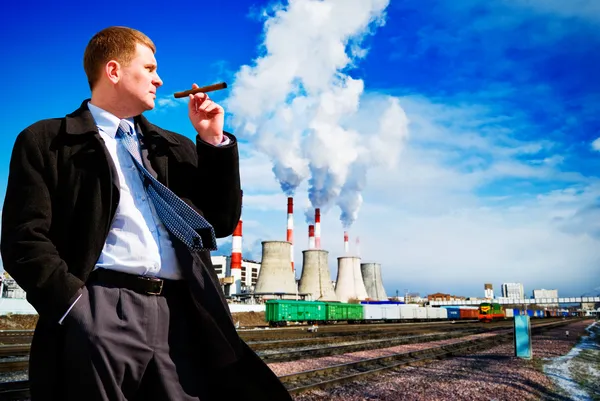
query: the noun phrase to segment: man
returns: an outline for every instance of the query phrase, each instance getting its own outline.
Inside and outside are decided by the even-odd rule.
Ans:
[[[26,291],[28,300],[40,314],[30,354],[30,379],[32,400],[288,400],[289,394],[271,371],[238,336],[210,260],[210,250],[215,248],[215,238],[231,235],[242,212],[237,143],[235,136],[223,131],[224,109],[202,92],[189,97],[188,116],[197,134],[195,144],[188,138],[152,125],[141,113],[153,109],[157,90],[163,84],[157,73],[154,44],[145,34],[129,28],[112,26],[94,35],[84,53],[84,65],[92,96],[66,117],[39,121],[23,130],[17,137],[11,159],[7,191],[2,216],[1,251],[5,268]]]

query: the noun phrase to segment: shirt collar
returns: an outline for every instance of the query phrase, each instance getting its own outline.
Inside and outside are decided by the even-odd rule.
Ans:
[[[109,112],[98,107],[88,102],[87,105],[89,110],[92,115],[99,130],[103,131],[106,134],[114,138],[115,136],[121,120],[117,117]],[[135,131],[133,118],[128,118],[124,120],[126,120],[130,125],[133,133]]]

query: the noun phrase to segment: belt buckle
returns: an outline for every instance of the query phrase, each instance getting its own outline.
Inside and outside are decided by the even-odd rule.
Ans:
[[[151,282],[158,283],[159,287],[157,291],[151,290],[149,290],[145,291],[147,295],[159,295],[162,293],[164,281],[161,279],[155,277],[141,276],[140,278]]]

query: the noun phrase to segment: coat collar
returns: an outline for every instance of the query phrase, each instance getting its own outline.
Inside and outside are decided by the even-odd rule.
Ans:
[[[90,99],[84,100],[79,108],[66,116],[65,128],[66,134],[76,135],[90,133],[99,133],[93,117],[87,106]],[[160,128],[151,123],[142,115],[134,116],[134,120],[140,127],[144,135],[149,135],[157,136],[166,140],[169,144],[176,145],[180,143],[174,134]]]

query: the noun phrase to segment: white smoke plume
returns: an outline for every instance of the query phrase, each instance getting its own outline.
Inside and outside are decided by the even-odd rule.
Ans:
[[[349,72],[361,58],[367,57],[367,50],[362,47],[363,39],[385,24],[385,8],[390,0],[291,0],[287,3],[264,11],[264,40],[261,48],[262,54],[249,66],[244,66],[237,72],[230,96],[226,102],[227,108],[233,115],[233,122],[239,135],[248,139],[271,159],[274,173],[286,195],[293,196],[298,186],[307,178],[309,183],[309,197],[312,207],[325,211],[335,203],[341,208],[341,221],[346,228],[356,220],[362,200],[361,193],[366,184],[368,168],[383,162],[392,166],[407,134],[407,120],[396,98],[364,95],[364,81],[350,77]],[[307,212],[307,222],[315,217]]]

